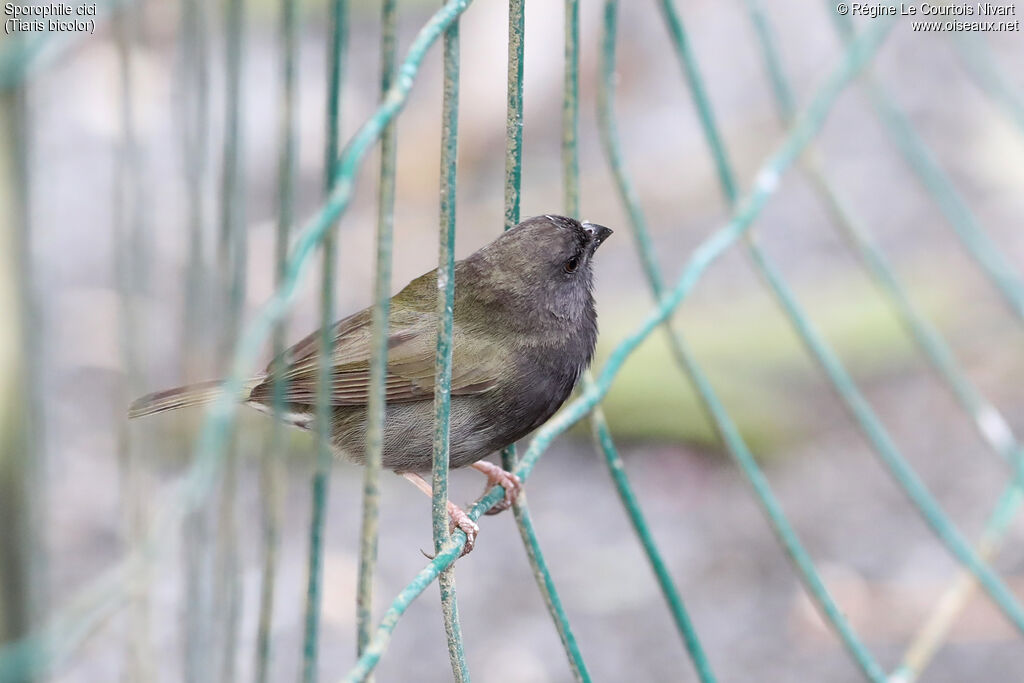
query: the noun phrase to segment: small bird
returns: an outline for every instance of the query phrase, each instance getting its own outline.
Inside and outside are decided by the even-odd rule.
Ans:
[[[592,291],[592,261],[595,251],[613,231],[606,227],[554,214],[528,218],[455,265],[450,426],[450,468],[470,466],[488,476],[488,486],[503,485],[507,496],[487,514],[506,510],[521,490],[520,478],[483,458],[516,442],[548,420],[568,397],[591,360],[597,339],[597,319]],[[419,474],[432,468],[434,370],[438,322],[437,307],[438,286],[436,269],[413,280],[390,300],[382,465],[408,479],[429,496],[432,488]],[[371,309],[366,308],[334,324],[330,401],[332,450],[362,465],[365,459],[365,437],[371,350]],[[260,375],[247,382],[242,402],[272,415],[276,380],[283,382],[283,420],[307,431],[315,427],[320,366],[321,333],[316,331],[287,350]],[[171,389],[143,396],[131,405],[128,415],[133,418],[211,402],[222,392],[220,380]],[[479,528],[462,509],[448,501],[451,522],[468,536],[464,554],[473,548]]]

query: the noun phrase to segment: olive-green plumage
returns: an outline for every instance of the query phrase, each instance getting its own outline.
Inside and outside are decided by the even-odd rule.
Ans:
[[[529,218],[456,265],[452,351],[450,465],[456,467],[466,466],[520,439],[548,419],[563,403],[592,357],[597,331],[592,289],[591,258],[611,230],[557,215]],[[390,306],[383,465],[395,471],[424,471],[431,467],[435,349],[437,330],[437,273],[433,270],[416,279],[392,298]],[[371,309],[365,309],[335,323],[331,396],[333,443],[337,451],[359,463],[363,460],[370,357]],[[245,403],[271,413],[275,368],[282,368],[287,420],[298,427],[312,427],[319,379],[319,332],[315,332],[286,351],[282,359],[269,364],[266,374],[249,382]],[[134,417],[207,402],[218,394],[218,383],[206,383],[152,394],[133,403],[129,414]]]

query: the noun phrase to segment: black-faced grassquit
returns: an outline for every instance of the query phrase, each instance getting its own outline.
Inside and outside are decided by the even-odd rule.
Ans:
[[[450,467],[472,466],[488,476],[488,488],[497,482],[506,488],[506,499],[490,512],[506,509],[519,491],[518,477],[482,459],[520,439],[549,419],[567,398],[592,357],[597,337],[597,321],[592,292],[592,259],[597,248],[613,232],[606,227],[555,215],[528,218],[455,266],[450,435]],[[428,494],[431,487],[416,473],[430,470],[432,459],[434,369],[437,331],[437,270],[416,278],[391,299],[390,306],[383,457],[383,466],[407,477]],[[369,307],[335,323],[331,401],[332,411],[331,437],[335,452],[361,464],[364,459],[366,416],[370,358],[371,312]],[[285,382],[283,419],[302,429],[313,429],[318,391],[320,332],[315,332],[292,347],[249,384],[245,404],[272,414],[274,375],[280,367]],[[150,394],[134,402],[128,414],[137,417],[209,402],[219,394],[221,382],[208,382]],[[453,522],[467,533],[467,553],[479,529],[460,508],[448,503]]]

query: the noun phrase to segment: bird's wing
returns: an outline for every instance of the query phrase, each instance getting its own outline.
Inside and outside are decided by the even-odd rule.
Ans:
[[[436,314],[428,311],[399,310],[392,312],[389,326],[387,370],[385,380],[386,402],[393,403],[424,400],[433,397],[436,344]],[[332,333],[335,341],[332,359],[331,406],[347,406],[366,405],[370,383],[371,317],[367,309],[335,324]],[[285,366],[281,377],[285,383],[283,399],[287,403],[315,404],[320,380],[319,361],[320,331],[310,335],[286,351],[280,362],[269,365],[267,380],[251,392],[251,400],[270,403],[275,367]],[[453,362],[451,395],[479,394],[494,389],[500,377],[500,357],[487,349],[470,340],[457,325],[453,332]]]

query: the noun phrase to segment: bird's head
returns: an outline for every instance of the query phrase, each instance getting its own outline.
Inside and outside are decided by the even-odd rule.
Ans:
[[[542,314],[565,320],[578,321],[584,314],[593,313],[592,284],[592,261],[596,250],[613,232],[607,227],[556,215],[543,215],[526,219],[475,254],[471,258],[480,269],[479,274],[497,289]]]

